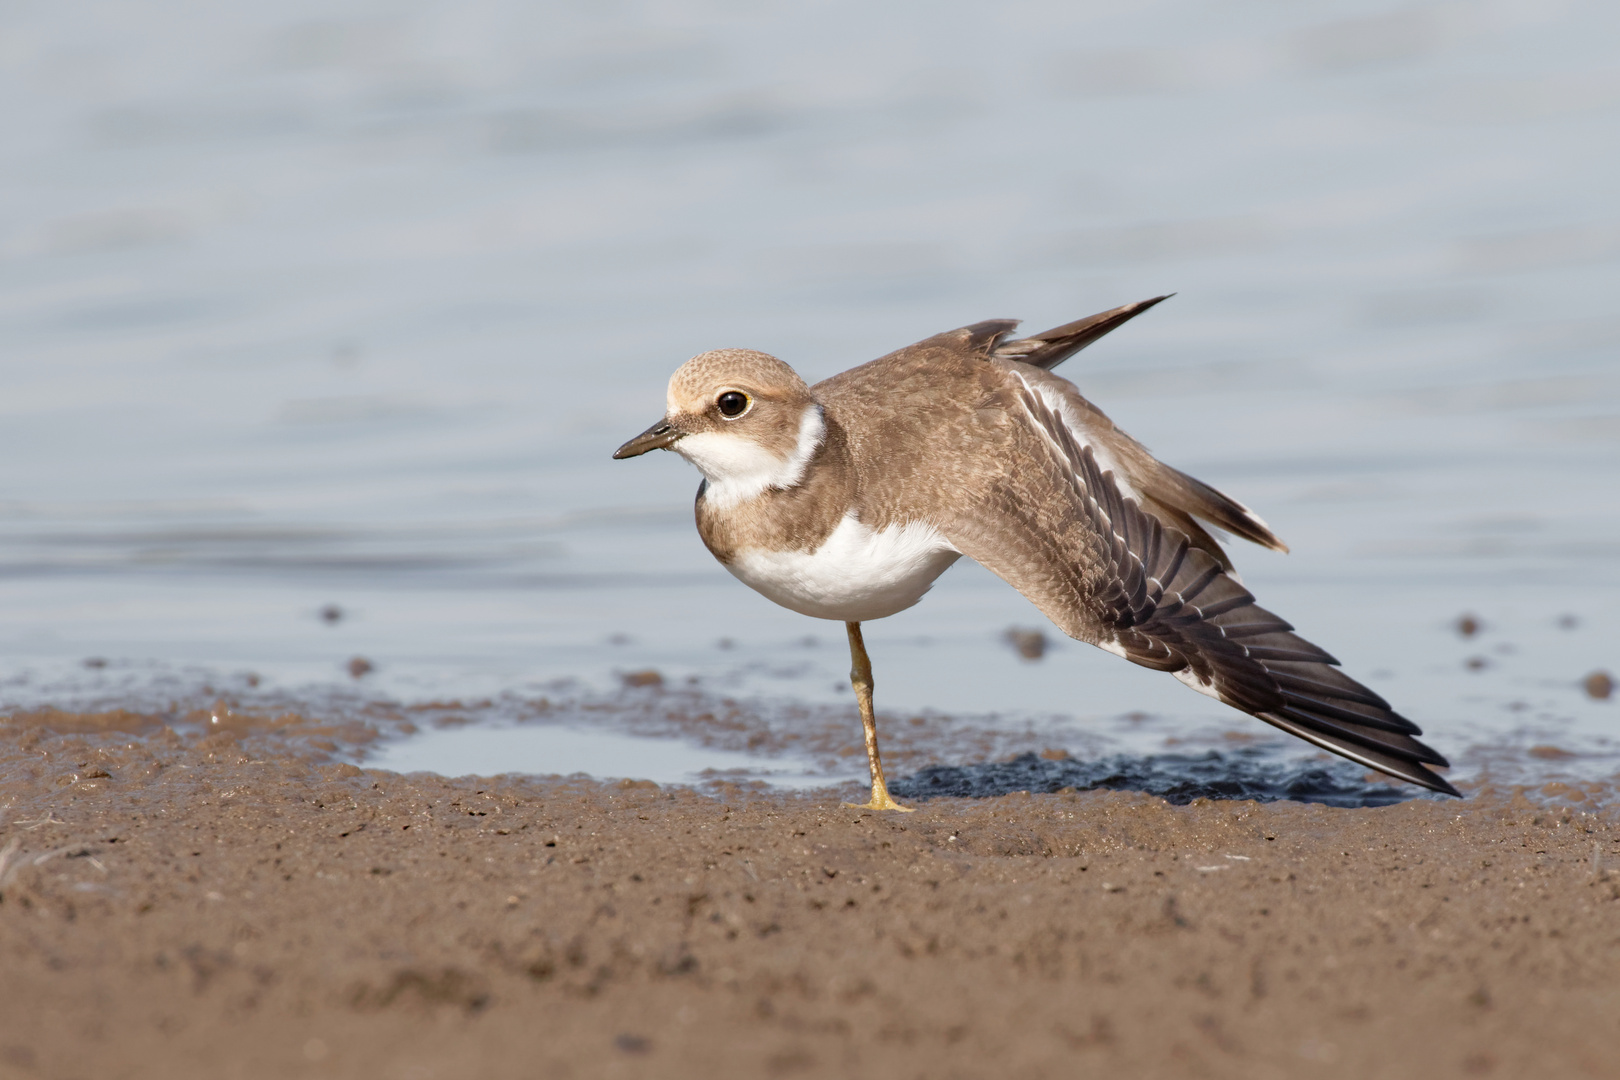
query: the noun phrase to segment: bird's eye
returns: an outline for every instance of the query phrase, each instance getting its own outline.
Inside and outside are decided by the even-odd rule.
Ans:
[[[750,402],[748,396],[741,392],[732,390],[724,392],[717,397],[716,404],[722,415],[728,418],[734,418],[739,416],[747,409]]]

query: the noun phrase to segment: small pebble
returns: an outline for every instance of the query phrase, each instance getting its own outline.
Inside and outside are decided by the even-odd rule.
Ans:
[[[614,1040],[615,1048],[625,1053],[640,1054],[648,1052],[651,1047],[650,1041],[644,1037],[627,1033],[623,1033],[616,1036]]]
[[[1047,648],[1047,641],[1045,633],[1038,629],[1027,629],[1012,627],[1005,632],[1004,638],[1018,653],[1024,660],[1035,661],[1042,659]]]
[[[1466,669],[1473,671],[1480,671],[1489,667],[1491,662],[1488,658],[1481,656],[1473,656],[1464,661]]]
[[[91,657],[83,660],[83,666],[89,669],[102,669],[106,667],[108,662],[105,658],[99,657]]]
[[[344,611],[338,604],[327,604],[320,609],[319,616],[323,622],[332,625],[341,621],[345,615]]]
[[[355,656],[347,663],[347,670],[353,678],[360,679],[375,670],[374,664],[366,658],[359,656]]]
[[[1596,700],[1606,700],[1610,698],[1614,690],[1614,680],[1608,672],[1601,670],[1590,673],[1583,681],[1583,687],[1588,696]]]
[[[1458,634],[1465,638],[1471,638],[1480,632],[1483,628],[1482,622],[1475,616],[1471,614],[1464,614],[1457,619],[1454,625]]]
[[[631,688],[650,687],[661,687],[664,682],[663,676],[657,671],[652,668],[622,674],[621,679],[624,685]]]

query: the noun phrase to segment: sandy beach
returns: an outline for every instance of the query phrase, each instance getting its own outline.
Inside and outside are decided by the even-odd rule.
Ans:
[[[1596,787],[1533,793],[1475,789],[1466,801],[1417,799],[1373,809],[1201,799],[1182,807],[1129,791],[928,799],[910,816],[844,809],[833,794],[509,777],[459,780],[363,770],[330,755],[353,732],[306,717],[185,735],[141,715],[43,713],[1,724],[0,1074],[9,1077],[498,1077],[1499,1076],[1614,1076],[1620,1064],[1620,828]]]

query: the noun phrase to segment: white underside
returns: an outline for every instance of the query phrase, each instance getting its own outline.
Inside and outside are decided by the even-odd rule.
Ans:
[[[821,546],[811,552],[777,552],[755,549],[741,551],[727,567],[736,577],[771,600],[794,611],[818,618],[858,622],[889,616],[915,605],[940,575],[959,558],[961,554],[933,526],[911,523],[874,531],[848,514]]]

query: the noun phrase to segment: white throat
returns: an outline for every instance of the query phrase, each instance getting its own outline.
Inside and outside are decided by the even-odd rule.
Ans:
[[[788,489],[799,483],[825,435],[825,423],[821,406],[813,403],[802,413],[795,447],[785,460],[745,435],[724,431],[712,431],[683,436],[670,447],[698,468],[707,481],[703,500],[715,509],[726,509],[756,497],[769,489]]]

